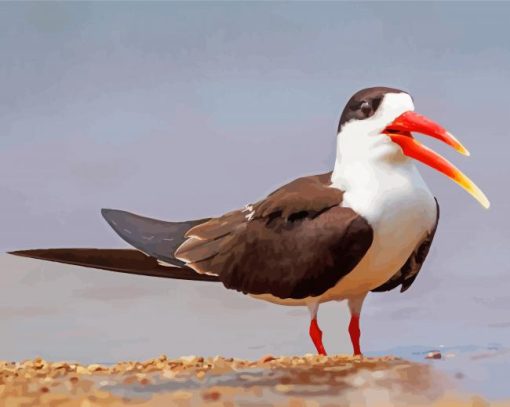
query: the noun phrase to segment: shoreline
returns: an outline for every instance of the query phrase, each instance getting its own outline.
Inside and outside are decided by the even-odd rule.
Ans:
[[[284,357],[266,355],[255,361],[217,356],[213,357],[187,356],[176,359],[170,359],[164,355],[143,362],[129,361],[108,365],[94,364],[86,365],[70,362],[49,362],[40,358],[19,362],[0,362],[0,404],[12,406],[117,406],[134,404],[144,406],[231,406],[235,405],[313,407],[337,404],[344,406],[374,405],[383,407],[400,405],[433,406],[466,406],[477,407],[510,405],[505,403],[490,404],[480,397],[465,395],[456,391],[452,381],[447,375],[426,364],[414,362],[391,356],[373,358],[338,355],[328,357],[312,355]]]

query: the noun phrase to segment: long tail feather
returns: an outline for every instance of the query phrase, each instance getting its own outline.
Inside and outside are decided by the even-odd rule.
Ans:
[[[129,249],[102,249],[80,248],[60,248],[58,249],[46,249],[24,250],[9,252],[9,254],[43,260],[112,271],[131,274],[177,279],[200,281],[210,281],[215,282],[219,281],[217,277],[204,274],[200,274],[187,267],[161,266],[155,258],[149,257],[137,250]]]

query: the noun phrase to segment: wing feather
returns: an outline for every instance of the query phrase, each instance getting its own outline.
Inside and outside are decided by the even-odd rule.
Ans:
[[[210,239],[215,239],[232,232],[232,231],[239,223],[244,221],[246,217],[241,210],[236,210],[223,215],[220,217],[209,220],[191,228],[186,232],[185,237],[191,237],[203,240]]]
[[[373,231],[369,224],[351,209],[341,207],[343,192],[330,186],[330,173],[316,176],[300,178],[278,189],[265,199],[247,207],[243,210],[235,211],[193,227],[185,235],[189,238],[175,251],[175,257],[185,262],[187,266],[200,273],[217,275],[226,287],[250,294],[271,294],[281,298],[302,298],[319,295],[331,288],[344,276],[350,272],[364,255],[372,243]]]

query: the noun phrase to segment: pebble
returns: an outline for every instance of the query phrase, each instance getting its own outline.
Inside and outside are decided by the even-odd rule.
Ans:
[[[442,357],[442,356],[441,352],[437,351],[434,351],[427,353],[428,354],[424,357],[427,359],[441,359]]]
[[[85,375],[89,375],[90,373],[90,371],[86,368],[82,366],[77,366],[76,371],[79,374]]]
[[[275,386],[275,390],[279,392],[286,393],[290,392],[293,388],[293,386],[292,385],[284,384],[278,384]]]
[[[216,401],[220,399],[221,397],[221,393],[217,390],[212,389],[214,390],[209,390],[202,393],[202,398],[207,401]]]
[[[264,355],[266,356],[262,356],[259,360],[260,363],[266,363],[272,361],[276,359],[274,356],[270,355]]]
[[[204,358],[193,355],[188,355],[190,356],[183,356],[179,358],[181,360],[188,364],[201,363],[204,361]]]
[[[95,372],[107,370],[105,367],[98,364],[90,364],[88,367],[88,371],[91,372]]]

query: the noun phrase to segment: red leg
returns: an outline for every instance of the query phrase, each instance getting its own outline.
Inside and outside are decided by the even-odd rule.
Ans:
[[[310,336],[316,348],[318,353],[321,355],[327,355],[322,342],[322,332],[319,328],[316,317],[311,320],[309,331]]]
[[[353,348],[354,353],[355,357],[357,355],[361,355],[360,345],[359,340],[360,342],[360,334],[359,319],[360,319],[359,315],[351,315],[351,319],[349,324],[349,328],[348,328]]]

